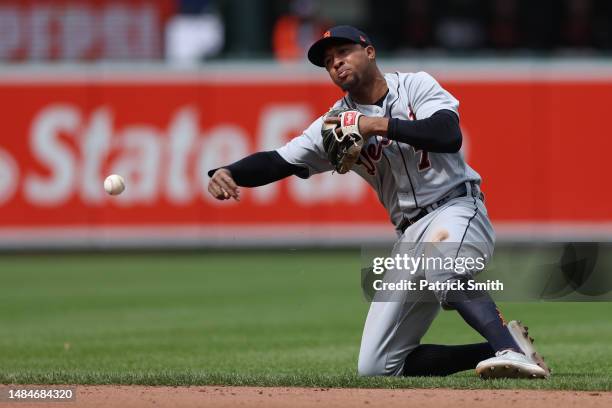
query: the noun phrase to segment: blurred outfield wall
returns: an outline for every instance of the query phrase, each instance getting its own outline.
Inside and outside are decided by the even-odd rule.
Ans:
[[[153,65],[73,66],[5,66],[0,69],[0,103],[4,118],[0,143],[0,248],[43,247],[206,246],[255,245],[346,245],[394,240],[393,228],[372,190],[356,176],[326,173],[304,181],[294,177],[260,189],[244,189],[241,203],[211,200],[206,190],[208,170],[233,161],[255,151],[275,149],[297,134],[341,96],[324,72],[305,65],[285,66],[263,63],[215,63],[193,71]],[[409,61],[382,61],[384,71],[428,71],[460,100],[460,114],[468,163],[482,175],[487,205],[500,240],[610,240],[612,236],[612,194],[608,185],[612,127],[608,105],[612,95],[612,63],[596,61],[430,60],[416,64]],[[117,198],[106,195],[102,186],[103,178],[112,172],[126,177],[127,191]]]

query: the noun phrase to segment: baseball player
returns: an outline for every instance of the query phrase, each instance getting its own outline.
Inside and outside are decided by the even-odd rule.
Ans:
[[[481,178],[465,161],[461,152],[462,136],[459,124],[458,101],[425,72],[383,74],[377,66],[375,48],[366,34],[351,26],[338,26],[330,29],[307,51],[310,62],[327,70],[332,81],[347,94],[336,102],[330,114],[317,118],[303,133],[276,150],[255,153],[227,166],[209,171],[208,192],[218,199],[239,199],[240,188],[261,186],[294,175],[305,179],[317,173],[335,170],[341,173],[352,170],[370,184],[387,210],[398,236],[395,252],[412,248],[416,253],[428,242],[454,243],[453,257],[470,255],[491,259],[495,237],[480,190]],[[475,368],[478,375],[485,378],[548,378],[550,371],[534,348],[525,327],[515,321],[506,324],[486,291],[441,289],[416,292],[404,291],[398,294],[400,301],[372,301],[364,326],[358,364],[359,375],[367,376],[440,376]],[[421,340],[442,307],[448,310],[456,310],[469,325],[484,337],[487,342],[463,345],[421,344]],[[448,283],[459,282],[479,272],[475,270],[463,275],[441,271],[425,272],[426,278]],[[349,139],[351,146],[338,145]],[[329,137],[329,128],[336,137]]]

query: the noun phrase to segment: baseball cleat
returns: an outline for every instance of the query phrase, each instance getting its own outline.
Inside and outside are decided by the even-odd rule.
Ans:
[[[533,344],[535,340],[529,336],[528,329],[527,327],[522,325],[520,321],[513,320],[508,323],[507,326],[514,340],[518,345],[523,353],[531,359],[531,360],[546,371],[546,378],[550,377],[551,373],[551,369],[548,367],[543,358],[536,350]]]
[[[509,349],[497,352],[496,356],[480,362],[476,368],[476,374],[485,379],[494,378],[546,378],[546,371],[525,355]]]

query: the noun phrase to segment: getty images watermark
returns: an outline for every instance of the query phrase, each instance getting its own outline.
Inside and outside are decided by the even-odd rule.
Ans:
[[[481,282],[468,278],[473,271],[483,271],[487,264],[488,255],[458,257],[437,255],[429,256],[422,253],[418,256],[412,256],[406,253],[387,257],[373,257],[372,262],[371,272],[379,278],[372,281],[372,288],[376,291],[421,291],[425,290],[438,291],[477,291],[484,290],[488,291],[503,290],[505,285],[499,280],[489,280]],[[387,279],[383,279],[387,271],[393,271],[394,275],[386,274]]]
[[[523,302],[536,301],[612,301],[612,274],[608,273],[612,266],[612,243],[584,242],[525,243],[499,246],[493,255],[493,248],[486,243],[401,243],[392,248],[384,247],[363,247],[361,263],[361,287],[367,301],[390,301],[409,302],[415,299],[436,302],[441,292],[468,291],[486,291],[497,301]]]
[[[409,301],[416,298],[423,299],[428,298],[431,293],[441,293],[459,291],[504,291],[504,283],[498,279],[479,281],[474,278],[479,272],[485,270],[491,258],[492,250],[486,243],[480,245],[471,243],[464,245],[460,243],[400,243],[392,249],[376,248],[362,248],[362,288],[368,301]]]

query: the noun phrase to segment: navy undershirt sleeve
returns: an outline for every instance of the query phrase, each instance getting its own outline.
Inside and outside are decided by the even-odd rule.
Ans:
[[[309,174],[307,168],[292,164],[283,159],[277,151],[266,151],[252,154],[232,164],[222,167],[229,170],[236,184],[243,187],[257,187],[271,183],[292,175],[296,175],[301,178],[307,178]],[[211,177],[217,169],[213,169],[208,172],[208,176]]]
[[[455,113],[449,110],[439,110],[430,117],[425,119],[411,121],[394,118],[390,119],[387,134],[387,139],[394,140],[411,145],[416,149],[421,149],[429,152],[442,153],[455,153],[460,150],[462,142],[462,136],[459,124],[459,118]]]

